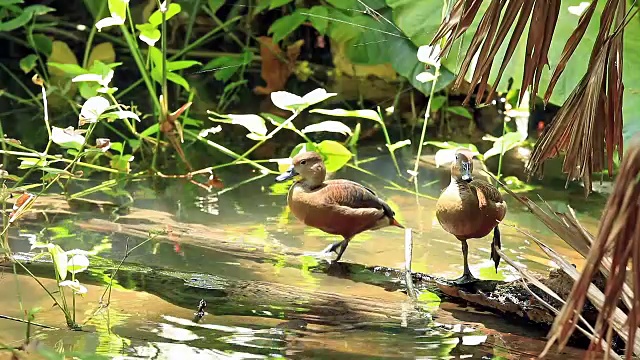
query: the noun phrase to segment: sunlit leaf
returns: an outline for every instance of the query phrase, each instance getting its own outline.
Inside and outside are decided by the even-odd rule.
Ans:
[[[326,30],[329,23],[329,9],[325,6],[313,6],[309,11],[309,13],[316,16],[309,16],[309,20],[313,26],[321,35],[325,35]]]
[[[293,148],[290,154],[290,158],[294,157],[301,152],[314,151],[318,151],[316,144],[308,143],[300,143]]]
[[[438,310],[440,305],[441,301],[440,297],[436,294],[432,292],[427,290],[423,290],[417,298],[418,302],[422,305],[426,307],[427,311],[432,312]]]
[[[321,102],[327,99],[337,95],[337,93],[328,93],[324,88],[318,88],[308,93],[302,97],[303,102],[308,106],[311,106]]]
[[[73,274],[76,274],[85,271],[89,266],[89,260],[86,255],[80,254],[76,254],[71,257],[68,261],[68,266],[67,271]],[[69,253],[66,254],[69,255]]]
[[[402,147],[407,146],[411,144],[411,140],[410,139],[406,139],[406,140],[399,141],[393,144],[386,144],[386,145],[391,152],[393,152]]]
[[[140,31],[139,36],[140,40],[144,42],[152,48],[160,38],[161,34],[160,30],[151,24],[147,23],[142,24],[137,24],[136,29]]]
[[[178,74],[170,72],[167,72],[167,80],[168,80],[177,84],[183,87],[186,91],[190,91],[190,87],[187,81],[183,77]]]
[[[165,15],[165,20],[167,21],[181,11],[181,6],[177,3],[171,3],[167,9]],[[149,17],[148,22],[156,27],[162,24],[162,12],[159,10],[157,10]]]
[[[336,93],[329,93],[325,90],[321,88],[318,88],[301,97],[297,95],[289,93],[285,91],[277,91],[271,93],[271,99],[274,105],[281,109],[296,112],[301,111],[310,106],[318,103],[338,94]]]
[[[114,112],[109,112],[107,116],[112,117],[119,119],[134,119],[137,121],[141,121],[137,114],[131,111],[112,111]]]
[[[315,124],[309,125],[302,129],[302,133],[317,132],[329,132],[340,133],[344,135],[352,135],[351,129],[346,125],[338,121],[334,121],[328,120],[330,121],[325,121]]]
[[[65,280],[67,273],[68,264],[67,261],[67,256],[63,249],[59,245],[55,245],[48,249],[53,259],[55,267],[57,271],[58,276],[60,280]]]
[[[328,172],[336,172],[349,162],[353,155],[345,146],[338,142],[331,140],[325,140],[317,145],[317,149],[325,158],[326,156],[325,162],[326,168]]]
[[[270,121],[273,125],[278,126],[279,126],[284,123],[287,120],[283,118],[269,113],[261,113],[260,115]],[[292,122],[290,122],[284,126],[282,127],[289,130],[296,130],[296,129]]]
[[[108,0],[108,6],[110,13],[112,17],[116,16],[122,19],[126,19],[126,12],[129,1],[130,0]]]
[[[429,72],[422,72],[416,76],[416,80],[422,83],[430,82],[436,80],[437,78],[435,75]]]
[[[380,123],[382,120],[379,115],[376,111],[367,109],[357,110],[331,109],[313,109],[308,112],[313,113],[318,113],[326,115],[334,116],[347,117],[353,117],[369,119]]]
[[[503,155],[510,150],[522,144],[526,139],[526,135],[524,135],[519,132],[510,132],[498,138],[487,136],[483,137],[483,140],[493,141],[493,147],[486,152],[485,151],[484,158],[485,160],[493,156],[498,155]]]
[[[72,126],[65,129],[63,129],[52,125],[51,134],[51,140],[55,143],[59,145],[64,148],[69,148],[77,150],[80,150],[85,142],[85,137],[75,132]]]
[[[114,17],[107,17],[102,19],[98,21],[95,25],[100,33],[102,29],[106,27],[123,25],[125,23],[125,19],[116,16]]]
[[[78,280],[65,280],[67,281],[63,281],[58,285],[65,287],[69,287],[74,293],[82,295],[87,293],[87,288],[81,284],[80,284]]]
[[[49,164],[46,160],[42,158],[20,157],[17,159],[22,161],[18,168],[21,169],[26,169],[34,167],[41,167],[45,166]]]
[[[229,114],[228,117],[232,122],[232,124],[240,125],[244,127],[252,133],[260,136],[264,136],[267,134],[267,130],[265,120],[259,116],[254,114],[238,115],[233,114]]]
[[[108,109],[110,105],[109,101],[105,98],[100,96],[95,96],[88,99],[83,105],[79,116],[81,121],[85,123],[92,123],[97,122],[99,117]]]
[[[189,60],[184,60],[180,61],[172,61],[167,63],[167,70],[169,71],[173,71],[185,69],[196,65],[201,65],[201,62],[197,61]]]
[[[21,69],[25,74],[30,72],[35,68],[37,60],[37,56],[34,54],[30,54],[20,60],[19,65]]]

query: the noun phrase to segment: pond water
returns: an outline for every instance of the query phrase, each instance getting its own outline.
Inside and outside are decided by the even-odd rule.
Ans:
[[[532,359],[543,349],[545,332],[533,326],[527,326],[491,313],[445,302],[431,304],[427,311],[416,312],[403,292],[358,280],[358,273],[346,278],[313,270],[321,260],[299,255],[323,249],[336,238],[304,226],[288,213],[284,186],[274,184],[272,175],[235,187],[260,173],[240,167],[220,175],[228,188],[219,194],[207,193],[191,185],[176,181],[160,196],[138,185],[133,191],[136,211],[117,220],[126,228],[104,227],[107,221],[96,223],[97,212],[49,216],[49,223],[25,221],[11,233],[11,247],[14,252],[30,253],[29,239],[49,240],[67,249],[93,250],[100,257],[118,263],[133,246],[142,244],[126,258],[127,265],[119,271],[109,306],[100,310],[99,301],[112,267],[98,264],[81,281],[88,286],[88,294],[76,302],[77,321],[86,326],[86,331],[64,331],[64,318],[45,292],[30,278],[22,274],[13,277],[10,270],[0,277],[0,306],[2,315],[23,318],[18,292],[24,309],[43,307],[35,321],[61,329],[33,328],[40,343],[59,350],[95,353],[122,359],[170,359],[184,357],[191,359],[335,358]],[[446,170],[425,171],[419,183],[422,197],[390,187],[387,182],[348,168],[335,176],[359,181],[371,187],[396,210],[399,221],[414,230],[413,270],[454,279],[462,273],[461,243],[441,229],[435,218],[435,198],[448,181]],[[503,248],[510,257],[534,272],[545,274],[554,265],[516,227],[531,233],[580,267],[582,258],[507,195],[509,210],[502,229]],[[404,267],[404,237],[401,229],[389,228],[356,236],[343,256],[343,262],[399,268]],[[544,188],[525,195],[533,199],[538,193],[558,211],[572,205],[586,229],[595,234],[599,217],[605,198],[595,193],[586,201],[579,186],[569,190]],[[514,279],[517,275],[502,261],[497,275],[489,258],[490,237],[469,241],[471,271],[483,279]],[[24,338],[25,324],[0,318],[0,345],[19,346]],[[403,184],[389,158],[382,156],[361,166],[379,176]],[[163,231],[174,229],[193,235],[144,242],[145,229]],[[34,273],[48,289],[56,288],[50,264]],[[207,301],[206,315],[197,322],[194,317],[200,298]],[[549,358],[578,357],[581,351],[570,347],[560,354],[552,353]],[[131,230],[142,223],[146,226],[136,233]]]

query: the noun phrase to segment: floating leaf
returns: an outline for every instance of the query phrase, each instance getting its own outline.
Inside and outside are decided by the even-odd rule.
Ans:
[[[313,113],[318,113],[331,116],[350,117],[366,118],[380,123],[382,122],[382,120],[377,112],[373,110],[364,109],[360,110],[355,110],[333,109],[313,109],[308,112]]]
[[[329,132],[340,133],[344,135],[352,135],[351,129],[346,125],[338,121],[324,121],[319,123],[306,126],[302,131],[303,133],[316,132]]]
[[[317,145],[317,149],[320,153],[326,157],[325,162],[326,168],[328,172],[336,172],[349,162],[353,155],[345,146],[338,142],[331,140],[325,140]]]
[[[59,145],[64,148],[74,149],[79,151],[82,147],[85,141],[85,138],[79,134],[71,127],[64,129],[54,126],[52,126],[51,133],[51,140],[55,143]]]
[[[109,101],[105,98],[100,96],[94,96],[96,97],[89,98],[83,105],[79,116],[81,123],[93,123],[97,122],[99,117],[108,109],[110,105]]]

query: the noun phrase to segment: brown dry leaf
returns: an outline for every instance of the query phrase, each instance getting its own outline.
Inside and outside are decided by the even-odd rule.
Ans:
[[[634,139],[621,165],[620,172],[612,193],[607,202],[602,218],[598,235],[588,255],[586,265],[573,287],[567,302],[551,328],[549,344],[558,341],[561,347],[565,345],[568,338],[572,333],[591,284],[591,280],[607,254],[611,255],[611,275],[608,279],[595,328],[596,340],[591,342],[598,344],[609,337],[611,328],[618,328],[621,321],[617,304],[624,291],[625,282],[631,284],[635,297],[629,309],[627,321],[624,328],[627,332],[626,338],[635,340],[627,343],[625,358],[630,360],[634,354],[640,354],[640,341],[636,335],[640,319],[640,304],[637,297],[640,292],[640,274],[637,270],[640,265],[640,185],[638,178],[640,171],[640,140]],[[633,269],[627,281],[627,274],[629,267]]]
[[[281,49],[277,44],[274,44],[271,37],[262,36],[258,38],[260,45],[260,52],[262,60],[261,72],[261,76],[266,83],[266,87],[258,86],[254,88],[254,92],[261,95],[267,95],[275,91],[283,90],[288,79],[294,70],[295,62],[300,55],[301,47],[304,43],[304,40],[299,40],[288,46],[286,52]]]

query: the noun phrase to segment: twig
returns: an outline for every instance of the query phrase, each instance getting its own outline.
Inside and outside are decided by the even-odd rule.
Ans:
[[[60,330],[60,328],[48,325],[38,323],[31,321],[24,320],[19,318],[12,317],[7,315],[1,315],[0,313],[0,319],[10,320],[27,324],[27,323],[36,326],[48,329],[59,330]]]

